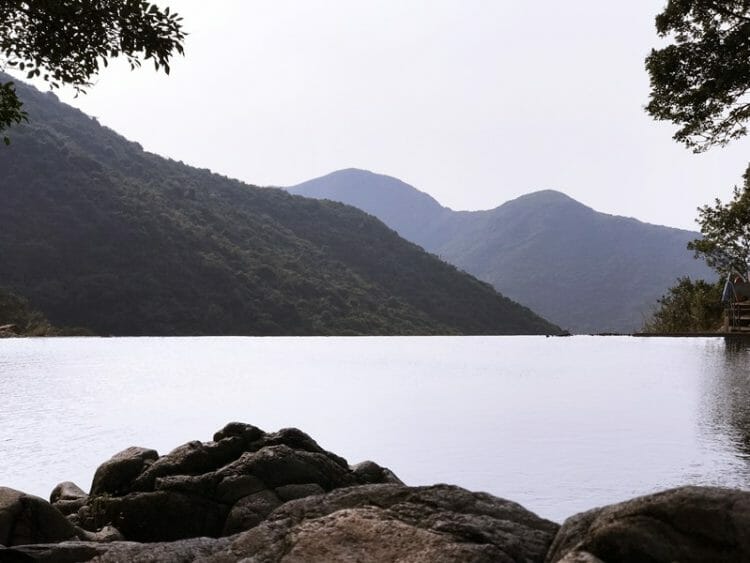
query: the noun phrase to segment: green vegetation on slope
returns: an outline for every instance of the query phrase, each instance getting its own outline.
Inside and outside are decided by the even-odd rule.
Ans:
[[[723,307],[721,303],[721,297],[724,283],[721,279],[713,285],[703,280],[693,280],[685,277],[679,279],[675,285],[668,289],[667,293],[658,300],[658,307],[651,317],[645,324],[643,328],[644,332],[655,333],[673,333],[708,332],[720,330],[723,322]]]
[[[475,334],[554,333],[560,329],[500,295],[490,287],[408,243],[373,217],[343,204],[294,197],[280,190],[258,188],[152,155],[49,95],[18,85],[31,123],[14,130],[13,145],[1,151],[0,214],[0,279],[11,288],[29,297],[57,324],[85,326],[101,334],[259,334]]]
[[[48,336],[62,334],[60,330],[52,326],[42,313],[34,309],[26,299],[4,288],[0,288],[0,337],[13,336]]]
[[[746,277],[750,264],[750,167],[745,171],[743,188],[735,186],[732,199],[725,203],[717,198],[712,205],[706,205],[698,209],[698,222],[701,227],[701,237],[689,242],[687,247],[694,251],[696,258],[702,258],[715,272],[720,280],[712,284],[702,280],[692,281],[688,278],[680,278],[658,302],[659,306],[643,330],[650,332],[698,332],[718,330],[722,324],[723,319],[721,299],[725,280],[739,274]]]

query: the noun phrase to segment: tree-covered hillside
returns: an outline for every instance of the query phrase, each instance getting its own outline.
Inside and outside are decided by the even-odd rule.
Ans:
[[[427,195],[396,179],[360,170],[343,170],[290,188],[290,192],[349,203],[377,216],[396,231],[453,264],[492,284],[499,291],[572,332],[630,332],[639,330],[654,308],[660,296],[682,275],[697,278],[711,276],[710,271],[686,249],[687,242],[699,235],[694,232],[643,223],[634,219],[600,213],[559,192],[547,190],[526,195],[491,210],[457,212],[443,207]],[[415,218],[405,217],[398,210],[399,202],[411,202],[411,213]],[[387,201],[396,202],[390,209],[381,204],[380,194],[387,194]]]
[[[292,196],[280,190],[257,188],[150,154],[80,112],[59,102],[53,95],[17,85],[31,123],[12,129],[12,146],[0,149],[0,283],[29,298],[54,324],[87,327],[100,334],[134,335],[243,334],[402,334],[464,333],[469,334],[554,333],[560,330],[529,311],[496,293],[492,288],[408,243],[373,217],[346,205]]]
[[[42,313],[33,309],[27,300],[10,291],[0,287],[0,337],[27,335],[32,336],[43,336],[55,334],[56,330],[52,327]]]

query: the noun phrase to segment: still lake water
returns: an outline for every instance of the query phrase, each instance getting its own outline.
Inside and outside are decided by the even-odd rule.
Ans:
[[[288,426],[298,426],[327,448],[355,463],[368,458],[389,467],[409,485],[446,482],[512,499],[543,516],[558,521],[581,510],[686,483],[750,488],[750,347],[717,339],[676,339],[578,336],[567,338],[518,337],[273,338],[96,338],[14,339],[0,341],[0,484],[46,497],[57,482],[71,479],[87,490],[97,465],[130,445],[154,447],[162,454],[191,439],[207,440],[229,420],[249,422],[269,431]]]

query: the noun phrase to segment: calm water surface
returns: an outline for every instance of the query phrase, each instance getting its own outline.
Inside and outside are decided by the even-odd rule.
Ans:
[[[97,465],[129,445],[155,447],[161,454],[190,439],[206,440],[229,420],[245,421],[269,430],[296,425],[312,435],[321,445],[355,462],[370,458],[392,468],[408,485],[448,482],[515,500],[541,515],[559,521],[577,511],[686,483],[750,488],[750,349],[718,339],[649,339],[583,336],[567,338],[521,337],[20,339],[0,341],[0,484],[46,497],[57,482],[70,479],[87,489]]]

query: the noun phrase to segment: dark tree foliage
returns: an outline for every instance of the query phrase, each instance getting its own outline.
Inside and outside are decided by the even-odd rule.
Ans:
[[[170,73],[169,61],[174,52],[182,53],[184,36],[180,16],[144,0],[3,0],[0,4],[0,63],[24,72],[28,78],[42,78],[54,88],[64,84],[73,86],[79,94],[91,85],[91,79],[112,58],[123,56],[133,69],[140,66],[143,61],[151,61],[156,69]],[[12,83],[0,84],[0,131],[26,119]]]
[[[721,296],[723,285],[721,281],[711,284],[703,280],[692,281],[688,276],[677,280],[677,284],[667,290],[667,294],[658,300],[658,308],[644,326],[644,331],[652,333],[675,333],[716,331],[723,322],[723,308],[721,304]]]
[[[706,205],[698,209],[699,217],[697,221],[701,227],[702,238],[690,242],[687,247],[695,252],[696,257],[701,257],[722,276],[732,272],[737,272],[746,275],[750,261],[750,167],[744,174],[744,184],[743,188],[735,187],[733,199],[724,205],[717,197],[713,206]]]
[[[15,94],[14,86],[12,82],[0,83],[0,131],[6,129],[12,125],[28,120],[26,112],[22,110],[22,103]],[[3,136],[3,140],[6,145],[10,142],[8,136]]]
[[[20,335],[31,335],[38,336],[50,334],[53,330],[50,324],[41,312],[34,309],[25,298],[19,296],[14,293],[3,288],[0,288],[0,326],[12,325],[13,329],[5,332],[14,332]]]
[[[656,19],[656,27],[660,36],[671,38],[672,44],[652,52],[645,61],[651,82],[651,98],[646,110],[654,119],[670,121],[680,126],[673,138],[699,153],[713,146],[721,146],[747,133],[746,121],[750,118],[750,99],[747,94],[750,87],[750,0],[669,0],[665,9]]]
[[[32,305],[29,300],[5,288],[0,287],[0,328],[0,336],[16,335],[21,336],[92,336],[93,332],[83,328],[59,327],[53,326],[44,314]]]

